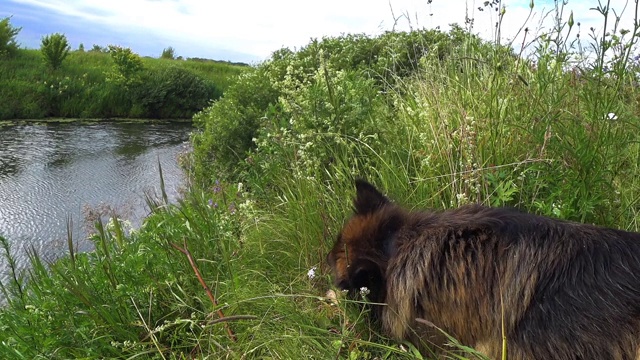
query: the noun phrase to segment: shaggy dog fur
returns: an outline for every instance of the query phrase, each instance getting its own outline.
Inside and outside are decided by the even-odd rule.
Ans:
[[[337,287],[355,292],[364,286],[370,289],[370,302],[387,304],[373,306],[373,313],[386,334],[396,339],[409,340],[422,349],[426,346],[441,348],[446,342],[439,329],[495,360],[502,356],[503,325],[510,360],[527,359],[640,359],[640,234],[537,216],[510,209],[471,205],[443,212],[409,212],[391,202],[371,184],[359,179],[356,183],[355,214],[345,225],[328,257]],[[426,326],[421,318],[436,326]]]

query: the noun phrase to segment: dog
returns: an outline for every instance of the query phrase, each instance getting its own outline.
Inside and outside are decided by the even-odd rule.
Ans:
[[[422,350],[446,349],[447,334],[492,359],[502,358],[506,341],[507,358],[511,360],[556,359],[604,359],[625,360],[640,359],[640,234],[528,214],[514,209],[469,205],[446,211],[408,211],[391,201],[371,184],[363,180],[356,180],[356,196],[354,200],[354,214],[344,226],[327,258],[337,287],[355,294],[362,288],[368,288],[373,317],[386,335],[398,340],[408,340]]]

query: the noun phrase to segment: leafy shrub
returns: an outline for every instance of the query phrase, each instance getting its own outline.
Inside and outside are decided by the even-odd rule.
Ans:
[[[144,67],[140,56],[136,54],[129,48],[124,48],[119,46],[109,45],[109,53],[114,63],[113,70],[107,74],[107,80],[120,85],[126,88],[140,82],[141,78],[141,73]]]
[[[361,150],[368,145],[379,149],[381,136],[386,132],[386,125],[390,119],[387,105],[373,79],[356,70],[345,70],[335,71],[322,66],[312,78],[309,86],[299,86],[299,90],[284,94],[280,97],[276,107],[280,111],[272,111],[267,113],[260,129],[253,140],[256,147],[250,153],[250,161],[245,165],[249,182],[263,188],[267,188],[282,176],[283,168],[290,178],[301,180],[315,178],[321,179],[336,166],[336,161],[348,154],[352,161],[359,163],[363,168],[373,166],[375,159],[364,157]],[[292,78],[285,77],[284,82],[293,81]]]
[[[427,30],[404,33],[389,32],[374,38],[363,35],[349,35],[312,41],[297,52],[285,48],[274,52],[270,60],[260,65],[258,70],[237,83],[225,93],[225,97],[195,118],[203,132],[194,137],[197,169],[208,169],[198,173],[199,180],[206,182],[211,173],[234,177],[247,174],[249,165],[246,160],[256,158],[254,152],[258,143],[273,142],[269,135],[283,140],[284,132],[291,131],[292,138],[286,141],[315,143],[319,134],[332,133],[336,143],[338,137],[354,137],[374,135],[376,128],[374,117],[384,118],[386,113],[382,92],[392,89],[399,80],[410,77],[420,69],[420,60],[427,56],[442,62],[461,45],[470,43],[487,47],[476,37],[457,28],[449,34],[434,30]],[[316,158],[314,162],[325,163],[330,162],[331,154],[315,154],[325,159]],[[313,148],[320,149],[327,145],[324,141]],[[257,172],[254,179],[266,179]],[[318,133],[310,138],[312,132]]]
[[[274,88],[264,68],[246,72],[237,79],[237,85],[233,85],[225,91],[225,95],[212,106],[195,115],[193,120],[203,131],[194,136],[194,156],[197,158],[195,172],[200,181],[209,182],[214,180],[212,176],[218,174],[222,177],[233,174],[240,174],[242,170],[241,164],[254,144],[252,139],[256,136],[258,130],[270,105],[275,104],[280,93]]]
[[[12,26],[10,22],[10,16],[0,20],[0,57],[6,56],[10,56],[14,54],[18,48],[18,46],[15,40],[16,37],[22,28],[20,27],[17,28]]]
[[[42,38],[40,50],[44,57],[44,60],[51,69],[56,70],[60,67],[63,61],[68,55],[71,50],[65,35],[57,33],[50,35],[48,35]]]
[[[188,70],[174,66],[156,70],[152,70],[147,73],[137,89],[137,102],[144,110],[145,115],[152,118],[188,118],[205,107],[210,100],[220,96],[220,92],[213,83],[208,83]]]

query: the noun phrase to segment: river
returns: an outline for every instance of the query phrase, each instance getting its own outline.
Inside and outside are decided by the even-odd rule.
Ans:
[[[28,266],[26,250],[32,247],[45,259],[50,261],[67,253],[67,219],[71,217],[73,225],[73,238],[79,251],[92,250],[92,244],[85,239],[92,230],[92,221],[96,215],[114,212],[137,227],[148,213],[144,194],[160,195],[158,161],[161,165],[167,193],[170,201],[176,201],[184,184],[184,175],[178,164],[177,157],[187,149],[191,125],[183,123],[131,123],[101,122],[88,124],[72,123],[30,124],[0,127],[0,235],[7,238],[20,268]],[[0,260],[0,281],[6,281],[8,268],[4,256]]]

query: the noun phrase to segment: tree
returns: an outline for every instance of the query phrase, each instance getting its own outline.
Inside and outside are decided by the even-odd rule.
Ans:
[[[15,28],[10,23],[11,16],[0,20],[0,57],[6,56],[10,56],[15,53],[18,48],[15,38],[22,28],[21,27]]]
[[[93,44],[92,48],[88,51],[93,52],[108,52],[108,48],[107,50],[105,50],[100,46],[96,44]]]
[[[171,59],[171,60],[175,59],[175,50],[173,47],[164,48],[161,56],[162,59]]]
[[[64,60],[68,55],[71,49],[65,35],[58,33],[48,35],[42,38],[41,47],[40,49],[44,57],[46,63],[54,70],[58,69]]]
[[[85,50],[83,43],[80,43],[78,49],[79,52],[84,52]]]
[[[129,48],[124,48],[119,46],[109,45],[108,47],[110,55],[114,63],[114,70],[107,74],[107,80],[127,87],[139,81],[141,71],[143,68],[143,64],[142,59]]]

